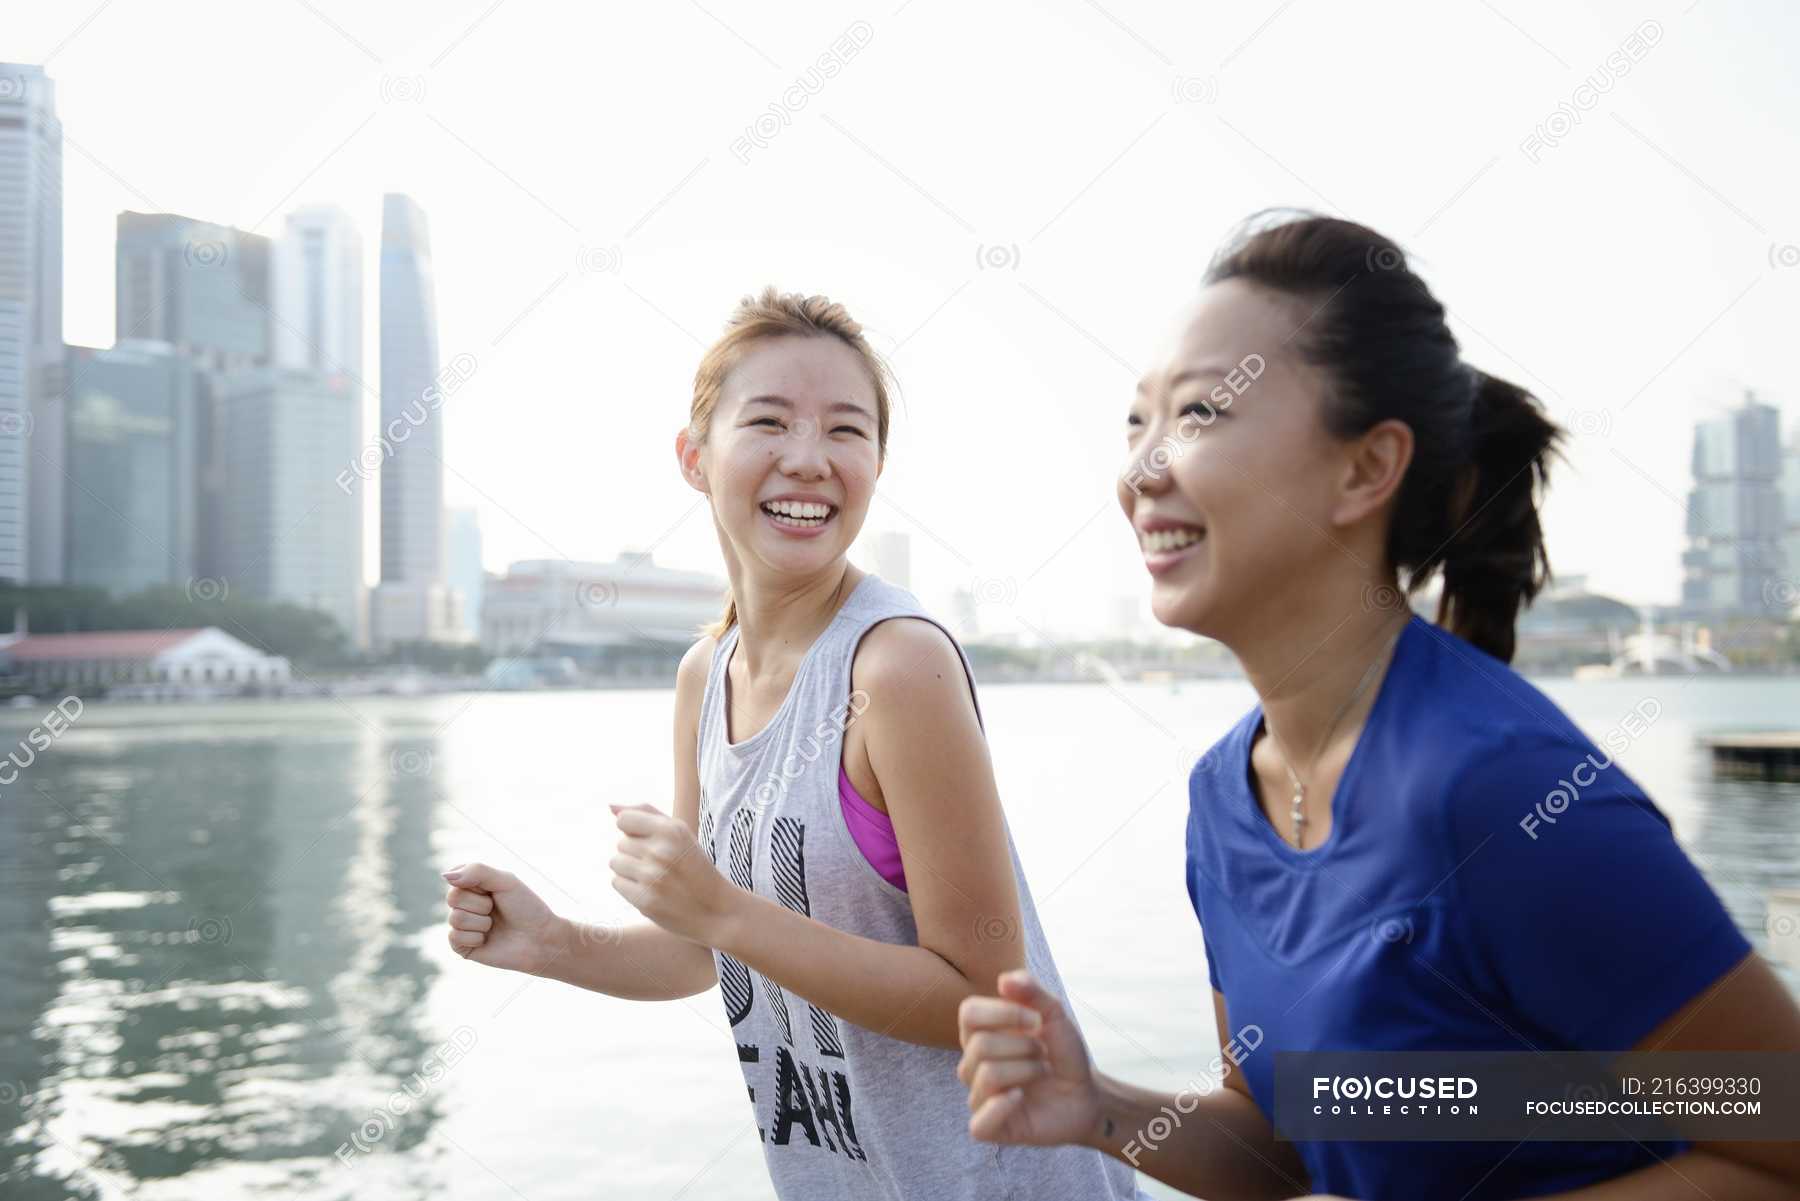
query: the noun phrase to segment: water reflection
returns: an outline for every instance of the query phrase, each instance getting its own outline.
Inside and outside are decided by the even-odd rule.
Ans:
[[[259,1185],[296,1183],[294,1160],[329,1166],[347,1144],[403,1151],[426,1138],[442,1100],[414,1077],[442,1039],[420,1028],[419,1014],[436,970],[420,954],[418,932],[437,919],[441,898],[429,853],[436,748],[430,726],[387,715],[378,723],[349,717],[299,734],[284,725],[228,729],[215,738],[174,710],[128,725],[95,708],[87,722],[23,772],[5,807],[7,881],[0,921],[14,974],[4,989],[0,1076],[19,1095],[0,1109],[0,1131],[13,1158],[2,1178],[8,1197],[234,1194]],[[377,1112],[392,1113],[399,1082],[412,1082],[403,1120],[368,1125]]]
[[[608,801],[667,803],[668,693],[568,694],[123,709],[94,705],[0,797],[0,1195],[9,1198],[383,1198],[768,1197],[770,1193],[721,1001],[707,994],[662,1007],[633,1004],[464,964],[443,946],[441,866],[476,856],[522,874],[557,911],[602,923],[633,917],[607,886]],[[1181,876],[1187,768],[1251,703],[1241,682],[1169,687],[1033,686],[983,689],[996,774],[1048,934],[1096,1060],[1126,1079],[1178,1089],[1217,1052],[1201,945]],[[1794,681],[1552,683],[1547,690],[1594,737],[1652,695],[1662,715],[1618,760],[1655,798],[1752,943],[1769,952],[1768,892],[1800,886],[1800,786],[1713,777],[1693,735],[1800,710]],[[0,713],[0,746],[10,746],[40,715]]]

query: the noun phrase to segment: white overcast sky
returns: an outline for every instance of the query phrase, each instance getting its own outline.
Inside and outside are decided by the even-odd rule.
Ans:
[[[114,215],[123,208],[171,211],[276,235],[290,207],[334,201],[356,216],[367,242],[368,380],[378,380],[374,318],[380,194],[407,191],[430,215],[444,355],[473,354],[477,373],[445,406],[449,500],[480,508],[489,568],[531,557],[610,558],[622,548],[653,546],[659,563],[719,571],[715,533],[671,462],[698,355],[738,297],[766,282],[841,298],[893,356],[904,390],[871,528],[911,532],[914,588],[932,606],[970,585],[1042,630],[1096,631],[1148,583],[1112,494],[1130,391],[1172,312],[1232,223],[1267,204],[1303,204],[1372,224],[1412,250],[1473,363],[1530,385],[1579,433],[1547,507],[1553,566],[1634,601],[1674,600],[1692,424],[1754,388],[1799,427],[1800,88],[1791,64],[1800,18],[1780,0],[1574,4],[1559,0],[1421,0],[1380,5],[1268,0],[1209,6],[1129,0],[986,3],[558,5],[528,0],[57,3],[10,10],[0,59],[49,63],[65,128],[66,340],[112,343]],[[856,21],[867,44],[745,162],[732,145]],[[1656,43],[1534,163],[1520,146],[1647,21]]]

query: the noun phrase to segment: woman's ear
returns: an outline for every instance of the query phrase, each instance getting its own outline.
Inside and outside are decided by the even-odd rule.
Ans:
[[[700,462],[700,446],[690,437],[688,429],[684,428],[676,434],[675,445],[679,468],[683,477],[695,490],[709,494],[709,489]]]
[[[1342,473],[1339,493],[1332,516],[1335,523],[1348,525],[1383,507],[1398,491],[1410,462],[1414,447],[1413,433],[1408,425],[1396,418],[1379,422],[1347,444],[1347,457]]]

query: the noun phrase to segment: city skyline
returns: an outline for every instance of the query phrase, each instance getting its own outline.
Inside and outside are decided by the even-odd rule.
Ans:
[[[1019,181],[1002,180],[951,120],[964,76],[943,96],[920,96],[916,131],[883,120],[876,99],[938,17],[910,4],[841,43],[853,55],[821,91],[783,109],[782,88],[845,33],[846,22],[818,8],[710,22],[704,13],[646,15],[650,51],[592,79],[560,47],[538,47],[541,86],[526,103],[511,85],[470,88],[528,34],[510,13],[456,8],[425,28],[386,9],[301,11],[280,27],[318,74],[310,105],[291,109],[279,82],[246,90],[219,130],[234,152],[215,156],[164,138],[162,157],[120,134],[179,119],[244,70],[172,47],[180,78],[125,115],[86,95],[71,109],[69,73],[137,69],[107,55],[134,18],[108,11],[105,40],[38,18],[70,133],[69,262],[96,205],[124,196],[271,234],[295,207],[340,203],[363,230],[385,191],[406,190],[431,212],[438,273],[465,282],[441,299],[443,354],[472,353],[481,366],[450,406],[447,503],[481,510],[488,568],[548,555],[597,560],[640,546],[671,566],[719,572],[714,532],[667,460],[698,354],[736,297],[767,279],[844,299],[902,375],[893,452],[867,530],[910,534],[916,587],[929,604],[970,586],[1045,630],[1103,629],[1143,578],[1110,492],[1124,445],[1109,446],[1136,371],[1211,247],[1237,217],[1267,203],[1300,203],[1367,221],[1412,247],[1472,362],[1531,386],[1572,433],[1571,464],[1554,472],[1546,517],[1553,567],[1631,600],[1670,604],[1679,596],[1691,429],[1752,385],[1795,422],[1796,368],[1777,336],[1797,288],[1793,187],[1772,165],[1792,157],[1794,130],[1763,124],[1769,152],[1748,165],[1711,149],[1699,133],[1793,105],[1795,83],[1776,70],[1744,69],[1722,51],[1746,10],[1710,5],[1652,20],[1620,7],[1520,10],[1514,29],[1490,12],[1431,17],[1426,31],[1491,41],[1494,62],[1424,67],[1455,103],[1425,109],[1360,74],[1342,115],[1312,114],[1316,130],[1280,113],[1271,68],[1336,72],[1322,45],[1388,44],[1330,14],[1280,14],[1269,20],[1135,10],[1042,17],[1045,37],[1077,54],[1104,94],[1079,107],[1036,85],[1032,64],[996,65],[952,45],[949,62],[1018,83]],[[591,153],[550,155],[505,131],[536,112],[624,113],[642,95],[667,108],[660,142],[628,121],[596,121]],[[687,72],[708,71],[743,110],[700,105],[656,79],[677,44]],[[1404,112],[1413,123],[1399,139],[1338,146],[1329,132]],[[71,325],[90,323],[95,282],[73,267],[66,286]],[[1474,98],[1497,71],[1518,83],[1509,106]],[[1399,14],[1378,32],[1404,53],[1422,36]],[[1007,479],[1067,478],[1057,493],[1014,493]],[[1401,153],[1415,142],[1447,146],[1438,163]],[[822,199],[797,211],[781,199],[798,188]]]

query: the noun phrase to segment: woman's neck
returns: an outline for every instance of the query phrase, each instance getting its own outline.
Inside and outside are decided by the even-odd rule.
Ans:
[[[1261,700],[1264,717],[1294,769],[1305,773],[1313,756],[1324,754],[1323,741],[1358,729],[1362,717],[1371,709],[1398,633],[1411,618],[1411,608],[1403,603],[1366,609],[1360,601],[1349,611],[1320,607],[1283,614],[1280,621],[1234,641],[1231,646]],[[1382,596],[1398,596],[1390,587]],[[1357,685],[1368,677],[1360,693]]]
[[[748,675],[755,678],[768,668],[777,668],[813,644],[841,607],[844,600],[866,573],[844,560],[814,577],[801,579],[766,579],[736,571],[732,583],[739,632],[738,654]]]

